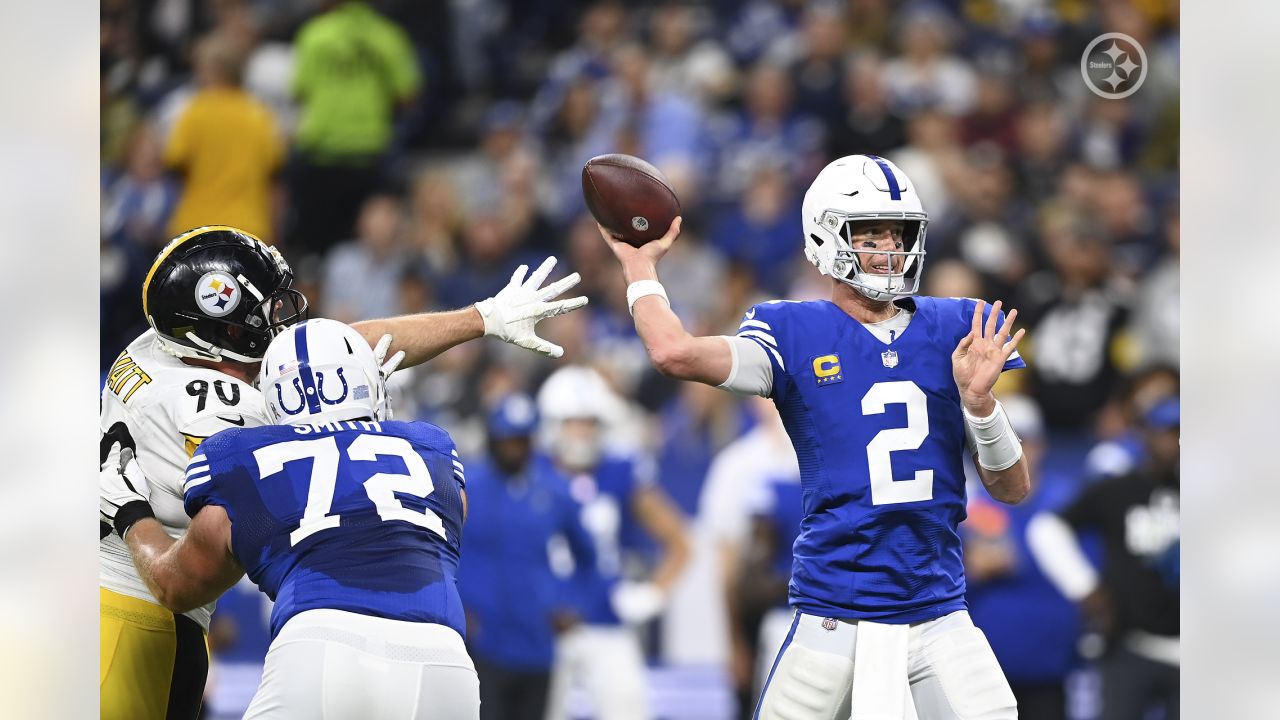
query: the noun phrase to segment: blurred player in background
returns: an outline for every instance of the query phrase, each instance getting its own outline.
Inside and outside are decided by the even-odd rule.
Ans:
[[[1029,494],[1030,478],[1020,444],[991,388],[1004,370],[1025,366],[1015,349],[1024,332],[1010,333],[1016,311],[1007,318],[981,301],[918,297],[928,219],[913,184],[899,168],[877,156],[855,155],[836,160],[821,171],[805,195],[802,212],[805,256],[832,280],[831,301],[762,303],[748,310],[736,337],[694,337],[685,330],[657,279],[656,265],[680,233],[678,217],[664,238],[636,248],[599,231],[622,264],[635,325],[655,367],[665,375],[774,399],[799,459],[804,516],[796,545],[790,596],[796,613],[756,709],[759,718],[907,717],[940,718],[1016,718],[1016,702],[987,641],[967,615],[959,523],[965,516],[963,457],[966,448],[975,455],[983,483],[994,499],[1015,504]]]
[[[455,581],[466,509],[464,469],[449,434],[434,424],[390,421],[384,371],[359,332],[337,321],[318,319],[294,325],[277,336],[265,353],[260,384],[267,398],[267,415],[280,425],[226,430],[204,441],[188,465],[184,487],[185,510],[192,519],[188,532],[175,541],[149,512],[147,481],[132,462],[122,474],[115,467],[104,470],[103,493],[118,505],[113,528],[125,542],[148,589],[169,609],[181,613],[213,601],[246,573],[275,602],[271,619],[272,640],[259,688],[245,718],[362,718],[367,717],[478,718],[479,682],[464,644],[465,620]]]
[[[1028,528],[1028,543],[1038,563],[1066,597],[1079,603],[1088,623],[1107,640],[1106,651],[1099,664],[1103,685],[1103,720],[1142,718],[1149,705],[1159,705],[1171,720],[1179,717],[1180,618],[1179,573],[1180,402],[1176,396],[1160,401],[1146,413],[1143,423],[1144,462],[1128,474],[1097,481],[1061,512],[1036,515]],[[1099,531],[1104,545],[1103,572],[1099,575],[1080,548],[1076,533],[1089,529]]]
[[[962,528],[968,601],[974,621],[988,637],[1016,697],[1021,717],[1038,720],[1065,720],[1067,716],[1066,680],[1070,672],[1080,664],[1076,646],[1080,628],[1076,609],[1043,574],[1028,549],[1026,526],[1037,512],[1057,510],[1067,505],[1078,492],[1078,480],[1074,475],[1046,470],[1040,465],[1046,451],[1044,421],[1036,403],[1024,395],[1011,395],[1002,401],[1011,424],[1022,441],[1025,456],[1036,479],[1031,495],[1020,505],[1009,507],[976,493],[970,494],[967,519]]]
[[[570,685],[582,685],[591,697],[598,720],[650,719],[644,658],[636,627],[657,618],[690,553],[682,516],[653,478],[652,464],[635,457],[606,452],[604,435],[620,410],[621,402],[598,373],[584,366],[567,366],[550,375],[536,396],[543,429],[542,441],[554,465],[568,477],[570,495],[582,505],[582,522],[594,541],[597,563],[587,581],[576,586],[582,623],[560,636],[548,713],[550,720],[568,717],[567,698]],[[637,580],[628,575],[625,540],[636,523],[660,545],[660,560],[648,579]]]
[[[766,682],[774,660],[789,631],[794,613],[788,606],[788,589],[793,562],[793,545],[800,532],[804,512],[799,471],[790,467],[787,472],[773,472],[749,488],[748,506],[751,514],[751,533],[740,571],[740,581],[735,589],[742,624],[754,630],[756,637],[753,644],[755,655],[753,683],[754,697],[758,697]]]
[[[251,385],[271,337],[304,317],[308,300],[292,287],[293,271],[278,252],[248,233],[226,226],[205,226],[177,236],[160,252],[143,282],[143,311],[151,328],[133,341],[112,365],[102,392],[100,461],[103,469],[122,468],[133,458],[155,492],[150,499],[156,516],[171,533],[180,534],[190,521],[184,512],[182,487],[186,463],[204,439],[226,428],[268,424],[261,394]],[[159,604],[139,577],[122,542],[103,525],[100,535],[100,693],[103,718],[195,718],[199,711],[209,665],[205,641],[212,604],[173,614]],[[539,320],[581,307],[586,298],[547,302],[577,282],[575,274],[539,290],[555,262],[551,258],[525,281],[523,265],[502,292],[467,309],[361,322],[354,327],[376,350],[380,365],[388,355],[391,331],[406,366],[419,364],[461,342],[488,334],[553,357],[561,350],[535,335],[534,326]]]
[[[799,478],[797,458],[775,407],[768,399],[752,396],[747,398],[747,405],[757,421],[754,428],[722,450],[714,459],[700,498],[699,517],[713,545],[716,562],[716,588],[725,625],[728,662],[739,705],[739,716],[749,718],[763,681],[755,683],[757,660],[765,653],[771,662],[782,639],[772,648],[761,651],[759,647],[760,617],[744,617],[741,592],[752,580],[744,572],[744,556],[754,536],[753,503],[770,481],[786,477]],[[784,637],[790,623],[789,612],[783,632]]]
[[[532,397],[514,393],[499,400],[487,419],[488,457],[468,467],[468,494],[471,511],[467,534],[467,560],[461,565],[457,583],[467,614],[468,645],[480,678],[481,720],[542,720],[545,714],[558,631],[576,622],[573,588],[595,570],[596,556],[593,541],[581,523],[581,506],[570,497],[566,480],[549,462],[534,460],[532,443],[538,417]],[[573,556],[576,577],[560,579],[551,568],[549,544],[562,537]]]

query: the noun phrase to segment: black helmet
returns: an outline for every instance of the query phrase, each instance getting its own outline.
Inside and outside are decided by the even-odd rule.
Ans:
[[[249,233],[227,226],[204,226],[178,235],[159,253],[143,283],[143,313],[167,350],[180,357],[253,362],[261,359],[273,335],[306,317],[307,298],[290,287],[294,274],[279,252]]]

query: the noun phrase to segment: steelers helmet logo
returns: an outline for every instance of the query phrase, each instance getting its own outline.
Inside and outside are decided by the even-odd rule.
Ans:
[[[242,291],[236,282],[229,274],[219,271],[212,271],[203,275],[196,286],[195,297],[197,305],[205,314],[214,317],[221,317],[229,314],[236,308],[241,299]]]
[[[643,232],[648,229],[649,225],[648,219],[640,215],[632,218],[631,222],[632,226],[636,231]]]

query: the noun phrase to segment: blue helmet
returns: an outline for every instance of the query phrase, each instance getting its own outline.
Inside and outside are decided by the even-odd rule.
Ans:
[[[538,420],[536,405],[531,397],[523,393],[515,393],[502,397],[488,415],[487,424],[488,436],[490,440],[501,440],[522,437],[530,437],[536,428]]]

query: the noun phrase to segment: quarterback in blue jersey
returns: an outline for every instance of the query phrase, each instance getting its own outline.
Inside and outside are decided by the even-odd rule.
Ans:
[[[478,718],[478,678],[464,645],[465,619],[455,580],[466,508],[463,467],[448,433],[432,424],[388,421],[385,375],[358,331],[333,320],[311,320],[286,329],[272,341],[265,354],[260,382],[274,426],[226,429],[202,442],[187,468],[184,488],[186,512],[193,518],[188,533],[175,542],[153,518],[140,519],[122,533],[143,579],[161,602],[170,607],[194,606],[215,599],[244,573],[275,601],[271,619],[272,640],[259,687],[246,718],[331,717]],[[124,472],[119,482],[146,483],[140,473]]]
[[[694,337],[682,327],[657,279],[656,264],[680,233],[678,217],[664,238],[636,248],[600,232],[622,264],[635,325],[655,367],[666,375],[774,399],[799,460],[804,516],[795,546],[789,596],[795,615],[756,709],[757,718],[840,718],[1015,719],[1016,702],[987,641],[967,615],[959,524],[965,517],[963,454],[972,452],[987,490],[999,502],[1017,503],[1029,493],[1030,477],[1020,444],[992,391],[1002,371],[1026,366],[1015,350],[1025,331],[1010,335],[1016,311],[1007,316],[980,300],[918,297],[928,219],[912,182],[895,165],[877,156],[855,155],[836,160],[820,171],[802,204],[805,255],[832,283],[830,301],[761,303],[748,310],[736,336]]]

